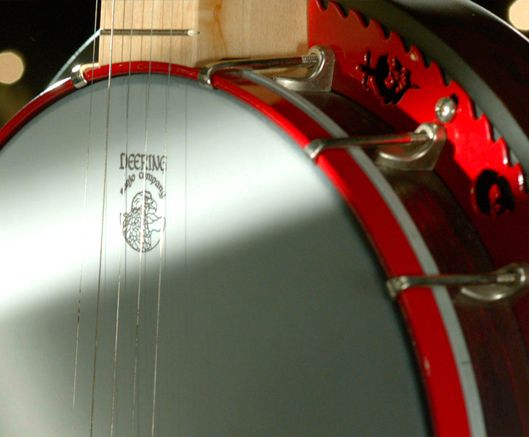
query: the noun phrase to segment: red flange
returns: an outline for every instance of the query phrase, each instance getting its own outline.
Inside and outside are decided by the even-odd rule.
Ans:
[[[379,117],[398,132],[413,131],[420,123],[440,121],[435,109],[440,99],[449,98],[457,104],[455,114],[443,123],[446,129],[448,140],[435,170],[467,214],[482,240],[497,268],[513,262],[529,261],[529,247],[522,242],[529,240],[529,229],[525,224],[529,215],[529,197],[526,192],[522,170],[519,164],[511,165],[508,149],[502,138],[494,140],[490,123],[485,114],[477,116],[473,103],[466,92],[454,81],[446,80],[438,64],[426,60],[416,46],[407,47],[397,34],[384,28],[374,20],[369,20],[352,10],[346,16],[338,5],[331,1],[326,10],[318,0],[309,2],[309,45],[327,45],[334,50],[336,57],[333,91],[361,104]],[[470,428],[459,381],[454,372],[447,371],[453,364],[450,357],[432,347],[433,326],[427,327],[432,313],[426,312],[427,302],[420,302],[419,294],[406,292],[401,297],[399,302],[408,321],[427,389],[434,429],[437,435],[469,435]],[[514,307],[521,322],[529,318],[529,297],[525,296]],[[527,344],[529,344],[529,324],[521,323]],[[414,267],[409,265],[408,271],[392,274],[410,274]],[[393,250],[397,252],[401,249],[395,245]]]
[[[412,131],[423,122],[438,122],[435,110],[436,105],[441,98],[450,97],[457,102],[457,110],[453,119],[445,124],[448,141],[435,170],[462,206],[480,235],[496,266],[500,267],[512,262],[529,261],[529,247],[519,242],[529,240],[529,228],[525,225],[529,212],[529,197],[524,187],[524,177],[519,164],[511,165],[506,144],[501,138],[494,141],[491,126],[485,114],[476,118],[473,104],[467,93],[453,80],[446,84],[442,72],[434,61],[427,65],[421,52],[413,45],[407,50],[398,35],[391,31],[388,36],[381,26],[372,19],[367,26],[361,15],[351,10],[347,18],[337,5],[330,1],[328,9],[324,9],[319,2],[311,1],[309,17],[310,21],[309,45],[331,45],[337,57],[333,90],[361,104],[377,115],[398,131]]]

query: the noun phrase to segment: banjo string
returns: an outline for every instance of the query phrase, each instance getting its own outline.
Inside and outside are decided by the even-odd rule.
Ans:
[[[162,270],[165,237],[165,225],[161,230],[160,241],[159,266],[158,279],[157,304],[155,342],[154,370],[153,379],[153,395],[152,408],[151,431],[151,437],[154,437],[155,429],[156,399],[157,388],[158,368],[159,336],[161,298]],[[164,154],[166,165],[163,176],[163,185],[166,189],[164,200],[164,216],[167,217],[167,159],[168,137],[169,94],[170,86],[172,59],[172,47],[173,37],[172,37],[174,13],[174,0],[171,0],[170,26],[169,49],[168,70],[165,97],[165,119],[164,128],[165,132],[164,141]],[[163,7],[163,15],[165,15],[165,10],[166,2],[164,0]]]
[[[107,184],[108,155],[109,141],[110,111],[111,95],[112,64],[115,11],[115,0],[112,0],[111,29],[110,46],[109,69],[107,88],[108,88],[107,101],[106,130],[104,162],[103,187],[101,223],[100,250],[99,258],[98,279],[96,310],[96,322],[95,331],[94,354],[93,374],[92,385],[92,397],[90,423],[90,437],[93,436],[95,406],[95,390],[96,382],[97,360],[98,339],[99,329],[101,287],[102,283],[102,269],[105,227]]]
[[[145,212],[146,190],[146,177],[143,178],[141,218],[140,227],[139,266],[136,320],[135,341],[134,377],[133,386],[133,400],[131,426],[131,435],[134,435],[137,384],[139,351],[139,335],[141,296],[143,259],[143,252],[145,241]],[[154,20],[154,3],[151,13],[151,22],[150,26],[151,32],[150,38],[149,61],[147,84],[147,90],[145,102],[145,134],[144,140],[145,144],[144,151],[146,157],[148,153],[149,129],[149,116],[150,94],[151,83],[152,55]],[[143,19],[145,19],[145,0],[143,0]],[[147,160],[145,160],[143,166],[143,172],[145,176]],[[141,36],[142,40],[143,43],[143,36]]]
[[[71,437],[73,437],[74,431],[74,426],[76,399],[76,394],[78,371],[78,364],[80,337],[81,305],[81,301],[83,286],[83,277],[84,257],[86,249],[86,219],[87,199],[89,172],[91,138],[93,98],[93,86],[90,91],[87,144],[86,161],[85,181],[83,205],[82,234],[82,243],[79,279],[77,314],[76,340],[74,366],[73,389],[72,404]],[[97,28],[99,5],[99,0],[96,0],[95,4],[94,21],[94,28],[93,33],[97,33]],[[95,64],[96,43],[94,38],[92,49],[92,64]],[[94,76],[92,74],[91,81],[91,85],[93,85]]]
[[[115,330],[113,368],[113,384],[112,393],[111,416],[111,437],[114,435],[114,426],[116,411],[115,412],[116,398],[117,376],[117,365],[120,311],[122,284],[123,262],[123,257],[125,257],[125,267],[126,265],[126,251],[123,250],[126,245],[126,241],[120,246],[119,260],[118,285],[117,292]],[[132,42],[134,18],[134,5],[135,0],[131,0],[131,10],[129,60],[129,65],[127,79],[127,85],[125,111],[125,156],[128,156],[129,142],[129,123],[130,101],[131,69],[132,71]],[[122,189],[123,193],[121,209],[121,229],[123,233],[123,220],[126,209],[127,197],[127,192],[125,189],[126,180],[128,179],[128,166],[125,166]],[[125,27],[126,6],[127,2],[123,3],[123,22]],[[125,37],[123,37],[122,52],[122,60],[124,56],[125,44],[124,45]]]

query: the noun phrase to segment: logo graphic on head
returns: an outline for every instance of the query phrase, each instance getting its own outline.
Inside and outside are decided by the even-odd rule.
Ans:
[[[141,191],[136,194],[131,203],[131,208],[130,212],[124,214],[122,218],[122,231],[125,238],[130,247],[137,251],[148,252],[156,247],[160,240],[160,236],[165,224],[165,219],[156,215],[157,211],[157,204],[149,191]],[[144,215],[142,221],[142,212]]]
[[[372,90],[378,98],[383,99],[383,103],[390,105],[399,103],[408,90],[417,88],[419,87],[411,82],[411,72],[403,66],[397,58],[387,55],[381,56],[375,64],[372,59],[370,50],[364,56],[365,64],[358,65],[356,69],[361,75],[364,88]]]
[[[492,170],[484,170],[479,176],[476,182],[475,189],[475,193],[476,203],[480,212],[495,217],[499,216],[507,210],[513,211],[515,207],[515,199],[509,183],[505,177],[501,176],[496,172]]]

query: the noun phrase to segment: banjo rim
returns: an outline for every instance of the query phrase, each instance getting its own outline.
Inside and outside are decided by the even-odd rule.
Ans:
[[[437,435],[472,435],[470,418],[467,409],[469,402],[466,396],[455,350],[434,291],[429,288],[416,288],[402,292],[396,300],[406,322],[408,332],[422,379],[422,387],[426,395],[431,424]],[[413,274],[418,275],[426,274],[408,238],[401,225],[379,190],[364,171],[346,151],[331,151],[318,159],[318,164],[325,173],[353,211],[367,235],[384,270],[389,276]],[[266,88],[234,76],[215,76],[214,81],[215,87],[228,93],[256,109],[282,129],[302,148],[315,139],[329,137],[328,133],[314,120],[286,99]],[[85,78],[89,84],[128,74],[168,74],[197,81],[199,70],[172,64],[157,62],[129,62],[101,67],[85,72]],[[0,151],[17,132],[36,116],[57,101],[77,90],[70,78],[66,79],[45,91],[29,103],[0,130]],[[251,93],[259,88],[259,95]]]

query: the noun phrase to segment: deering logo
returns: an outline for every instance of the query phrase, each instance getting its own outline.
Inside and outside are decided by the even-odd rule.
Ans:
[[[357,72],[361,74],[363,88],[372,90],[378,98],[382,99],[384,104],[391,105],[398,104],[404,96],[409,90],[420,88],[412,82],[411,79],[412,72],[402,66],[401,62],[395,57],[388,55],[380,56],[375,65],[370,53],[372,52],[368,51],[364,57],[365,64],[361,64],[356,67]]]
[[[130,210],[121,214],[121,226],[124,237],[129,246],[139,252],[149,252],[158,245],[165,226],[165,219],[159,211],[158,203],[155,199],[156,193],[160,200],[166,196],[161,180],[166,168],[165,156],[138,154],[128,154],[122,153],[120,157],[120,169],[130,169],[125,185],[119,191],[124,196],[133,186],[135,192],[130,205]],[[134,170],[140,170],[137,174]]]
[[[149,191],[140,192],[135,195],[132,201],[130,212],[124,214],[122,224],[122,228],[123,234],[128,244],[137,251],[147,252],[155,248],[159,244],[161,232],[164,227],[164,218],[157,216],[157,204]],[[141,244],[141,239],[143,235],[143,244]],[[142,218],[142,211],[143,213],[143,221]]]

